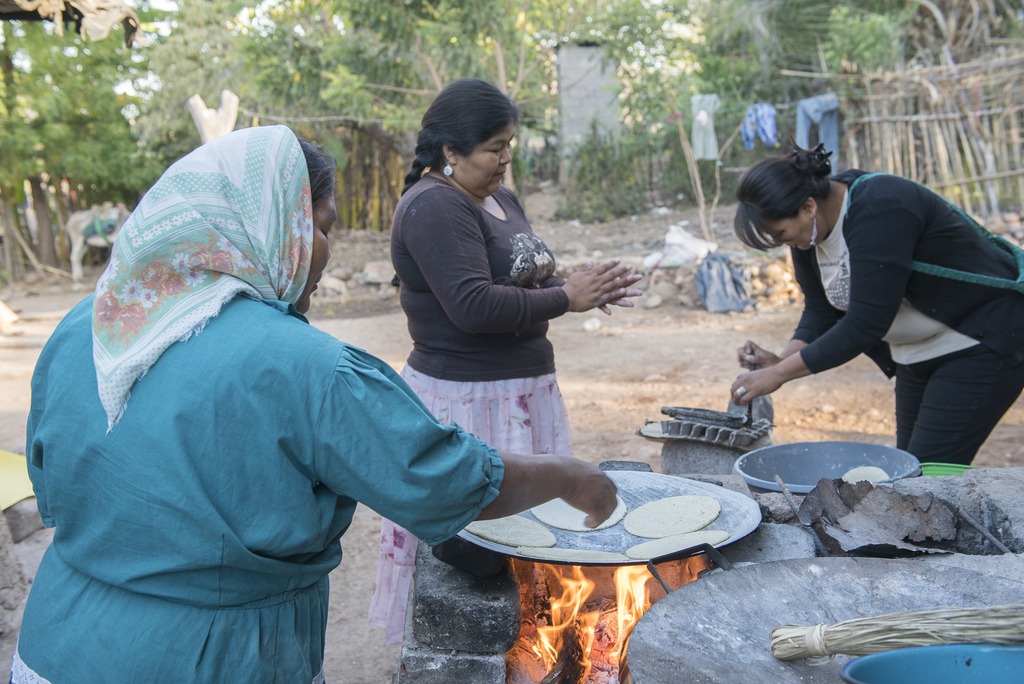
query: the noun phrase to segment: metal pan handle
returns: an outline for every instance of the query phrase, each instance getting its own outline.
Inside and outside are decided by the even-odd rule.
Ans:
[[[702,554],[707,554],[716,565],[727,571],[733,569],[733,564],[727,559],[714,547],[706,543],[694,546],[651,559],[647,563],[647,569],[668,594],[673,591],[663,579],[657,571],[656,564],[692,557]]]

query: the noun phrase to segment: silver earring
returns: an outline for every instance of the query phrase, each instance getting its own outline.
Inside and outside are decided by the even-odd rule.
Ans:
[[[442,171],[445,176],[448,177],[452,176],[453,172],[453,169],[449,161],[445,163],[447,164],[443,167]]]
[[[810,241],[810,245],[812,246],[816,245],[817,236],[818,236],[816,216],[812,216],[812,233]]]

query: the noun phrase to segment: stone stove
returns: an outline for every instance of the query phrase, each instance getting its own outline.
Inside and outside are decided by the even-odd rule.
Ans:
[[[510,562],[500,554],[479,547],[458,537],[432,550],[422,546],[418,550],[402,653],[394,682],[424,684],[457,682],[471,684],[526,684],[537,681],[526,676],[522,667],[510,663],[511,651],[517,646],[521,634],[534,628],[537,615],[523,609],[551,566],[519,560]],[[693,557],[658,564],[647,583],[650,601],[654,602],[679,586],[695,580],[716,563],[708,554],[699,554]],[[601,585],[595,592],[596,600],[615,600],[615,586],[611,578],[617,568],[606,566],[586,566],[585,575]],[[797,538],[784,545],[769,543],[770,548],[783,546],[802,555],[814,555],[814,542],[800,530],[790,530]],[[652,470],[646,464],[615,461],[601,464],[604,470]],[[785,525],[762,526],[755,534],[764,540],[776,533],[786,536]],[[720,486],[726,479],[731,489],[747,494],[746,486],[738,476],[716,477]],[[720,563],[727,567],[729,562],[713,549],[709,551]]]
[[[514,679],[509,667],[509,651],[515,648],[521,631],[529,626],[523,611],[522,588],[530,579],[523,566],[494,559],[491,577],[478,577],[437,559],[428,547],[420,546],[402,652],[394,684],[524,684],[528,680]],[[948,546],[950,553],[890,561],[903,564],[958,566],[997,577],[999,581],[1024,582],[1024,468],[978,468],[960,477],[906,479],[886,486],[907,494],[930,493],[956,511],[962,512],[955,539]],[[719,550],[734,570],[726,570],[700,557],[702,565],[659,571],[675,594],[683,584],[685,592],[701,591],[703,578],[743,572],[748,566],[773,561],[827,565],[832,560],[846,562],[850,557],[830,558],[808,527],[800,523],[780,493],[751,493],[738,475],[717,473],[712,478],[731,488],[752,495],[761,505],[764,521],[755,532]],[[773,587],[771,592],[758,593],[758,600],[770,604],[774,595],[781,610],[788,604],[784,587]],[[645,679],[635,680],[635,684],[668,684],[675,681],[670,673],[652,678],[647,667]],[[766,650],[767,641],[751,639],[745,648]],[[773,625],[749,625],[767,634]],[[685,649],[679,649],[680,665],[687,657]],[[697,581],[688,585],[687,572]],[[737,662],[747,656],[737,652]],[[732,597],[742,603],[750,598]],[[904,609],[895,603],[892,611]]]
[[[514,559],[493,577],[477,577],[439,560],[431,550],[421,545],[417,553],[416,566],[401,657],[394,681],[398,684],[532,684],[542,680],[529,677],[539,668],[539,662],[524,662],[531,657],[520,642],[521,634],[536,631],[537,614],[527,614],[522,608],[544,600],[543,591],[553,590],[546,575],[552,566]],[[664,563],[657,570],[657,579],[672,589],[694,580],[713,565],[705,555]],[[587,566],[584,573],[598,585],[595,594],[598,602],[615,598],[612,576],[616,568],[608,566]],[[650,581],[652,603],[667,594],[656,581]]]

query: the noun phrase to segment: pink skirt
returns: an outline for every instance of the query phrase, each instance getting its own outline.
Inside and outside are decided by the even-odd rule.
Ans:
[[[553,373],[537,377],[483,382],[461,382],[436,379],[405,366],[401,375],[441,424],[454,423],[505,453],[572,455],[571,432],[564,402]],[[414,569],[417,539],[409,532],[386,519],[382,519],[380,552],[374,593],[369,608],[369,624],[385,629],[388,643],[401,643],[403,634],[409,590]]]

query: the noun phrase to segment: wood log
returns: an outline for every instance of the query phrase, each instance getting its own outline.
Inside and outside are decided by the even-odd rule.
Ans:
[[[577,620],[564,630],[562,637],[562,645],[558,658],[546,676],[541,680],[540,684],[581,684],[585,681],[590,669],[589,661],[583,652],[582,633],[582,624]]]
[[[824,479],[805,498],[800,507],[799,520],[806,525],[810,525],[831,555],[861,555],[881,557],[900,557],[948,551],[935,546],[954,540],[956,536],[956,515],[950,507],[932,494],[916,495],[901,494],[888,487],[879,487],[866,482],[852,483]]]

